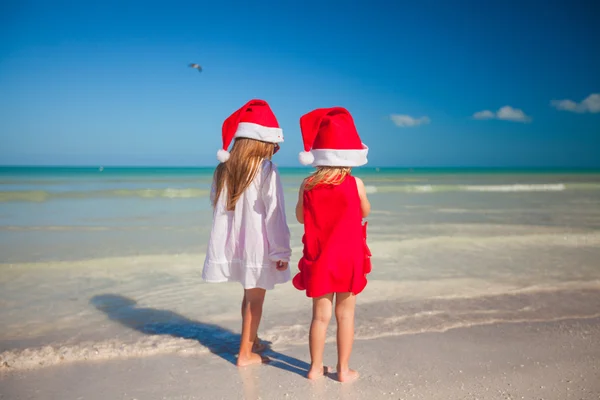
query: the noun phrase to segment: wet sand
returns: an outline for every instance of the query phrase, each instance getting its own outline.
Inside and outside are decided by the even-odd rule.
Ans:
[[[340,384],[330,376],[314,383],[304,378],[309,359],[307,346],[274,347],[268,354],[275,360],[269,365],[237,369],[230,354],[166,355],[99,362],[73,363],[62,366],[24,371],[4,372],[0,377],[0,399],[304,399],[484,399],[600,399],[600,318],[538,323],[505,323],[454,329],[438,333],[425,333],[356,341],[351,364],[362,373],[359,381],[349,384]],[[335,363],[335,344],[329,343],[326,349],[326,362]]]

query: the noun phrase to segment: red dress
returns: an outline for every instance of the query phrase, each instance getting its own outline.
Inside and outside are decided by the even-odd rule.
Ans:
[[[362,214],[359,196],[355,178],[348,175],[340,185],[319,185],[303,193],[303,209],[305,233],[302,240],[304,245],[303,256],[299,262],[299,273],[293,278],[293,285],[299,290],[306,290],[306,295],[312,298],[335,292],[351,292],[356,295],[364,289],[367,283],[366,275],[371,271],[370,252],[366,244],[366,223],[362,226]]]

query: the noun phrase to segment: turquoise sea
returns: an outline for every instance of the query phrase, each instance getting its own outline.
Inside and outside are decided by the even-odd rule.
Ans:
[[[93,257],[105,254],[137,254],[160,251],[192,251],[202,249],[210,216],[209,192],[213,168],[175,168],[153,167],[142,168],[104,167],[0,167],[0,251],[2,261],[39,261],[54,259]],[[455,169],[361,168],[354,172],[365,181],[376,211],[393,211],[407,207],[416,207],[421,210],[449,209],[490,210],[505,209],[514,211],[516,217],[539,204],[548,208],[562,202],[571,202],[574,209],[582,200],[597,199],[600,192],[600,171],[593,170],[507,169]],[[287,195],[287,208],[294,207],[299,182],[310,172],[311,168],[280,168]],[[439,211],[422,215],[414,211],[408,218],[440,219]]]
[[[169,336],[146,327],[162,326],[167,315],[185,316],[185,320],[217,325],[233,331],[239,330],[239,303],[242,289],[236,284],[204,284],[200,277],[212,217],[209,196],[212,168],[122,168],[108,167],[0,167],[0,327],[0,368],[26,369],[68,362],[147,356],[174,352],[195,355],[206,354],[212,338],[197,330],[199,323],[185,323]],[[600,170],[423,169],[358,168],[353,172],[364,180],[372,205],[368,236],[374,264],[366,290],[358,297],[357,340],[373,340],[379,337],[445,330],[457,327],[511,321],[547,321],[568,318],[591,318],[600,314]],[[278,348],[305,343],[308,325],[297,322],[309,319],[310,302],[288,282],[269,293],[260,335]],[[297,270],[303,227],[295,221],[293,212],[300,182],[311,170],[307,168],[280,168],[286,195],[286,209],[292,237],[292,274]]]

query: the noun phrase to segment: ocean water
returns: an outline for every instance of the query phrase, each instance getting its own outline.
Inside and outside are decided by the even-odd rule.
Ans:
[[[209,193],[213,169],[191,168],[1,168],[0,176],[0,371],[34,368],[65,363],[169,353],[192,355],[212,353],[235,354],[239,331],[239,303],[243,292],[238,284],[204,284],[200,276],[211,220]],[[600,315],[600,171],[421,169],[384,169],[360,168],[354,173],[365,181],[372,205],[368,242],[373,254],[373,268],[367,288],[358,298],[356,335],[358,340],[375,340],[380,337],[435,331],[496,322],[545,321],[568,318],[588,318]],[[288,283],[268,293],[260,336],[279,349],[306,342],[311,302]],[[292,272],[296,271],[301,251],[302,226],[292,217],[299,184],[311,169],[281,169],[293,247]]]

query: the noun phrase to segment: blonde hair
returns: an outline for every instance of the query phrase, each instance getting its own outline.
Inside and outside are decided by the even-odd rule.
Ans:
[[[304,190],[307,191],[312,189],[318,185],[338,185],[342,183],[345,179],[351,172],[351,167],[345,167],[319,166],[316,171],[307,178],[305,182]]]
[[[224,163],[220,163],[217,167],[214,174],[214,178],[216,193],[213,200],[213,207],[216,205],[223,190],[226,186],[227,190],[226,209],[230,211],[234,210],[237,202],[241,196],[253,181],[262,163],[265,159],[270,160],[274,154],[275,144],[246,138],[238,138],[235,141],[231,151],[229,160]]]

